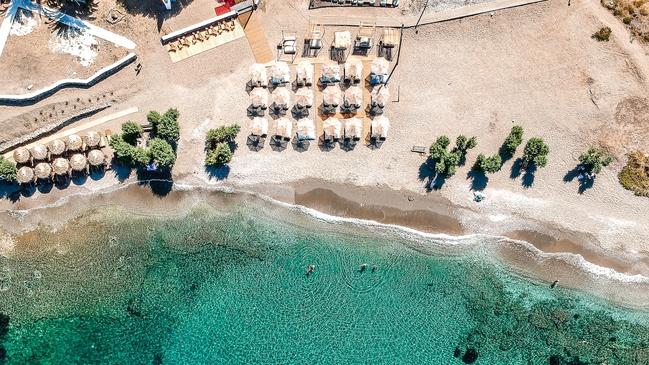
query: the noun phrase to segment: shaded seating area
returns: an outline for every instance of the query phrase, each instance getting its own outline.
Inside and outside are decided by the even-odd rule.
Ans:
[[[255,117],[252,122],[251,134],[248,136],[247,143],[248,146],[251,150],[256,151],[263,149],[266,137],[268,133],[268,119],[261,117]]]
[[[302,55],[302,57],[307,58],[313,58],[318,56],[322,48],[322,41],[325,31],[324,27],[320,26],[316,24],[310,24],[309,29],[304,39],[304,45]]]
[[[373,88],[370,95],[371,99],[369,106],[369,115],[379,115],[383,114],[385,106],[389,100],[390,94],[388,87],[385,85],[378,85]]]
[[[295,93],[295,104],[292,111],[293,117],[297,119],[305,117],[309,115],[309,110],[312,106],[314,102],[314,95],[312,89],[305,87],[298,89]]]
[[[290,69],[287,63],[279,61],[275,63],[270,69],[270,84],[274,86],[279,86],[284,85],[290,82],[291,78]]]
[[[328,145],[332,144],[340,140],[342,136],[343,129],[342,128],[342,124],[340,120],[334,117],[330,117],[324,121],[323,126],[323,144]]]
[[[360,141],[363,137],[363,121],[356,117],[352,117],[344,120],[344,135],[342,147],[344,150],[349,151],[354,149],[358,141]]]
[[[281,59],[282,55],[288,55],[292,63],[297,53],[297,38],[295,32],[288,32],[282,31],[282,37],[281,41],[277,44],[278,56],[278,60]]]
[[[344,68],[344,82],[349,84],[353,84],[360,83],[363,77],[363,64],[360,60],[354,59],[353,60],[349,60],[345,63]]]
[[[341,69],[339,65],[335,63],[330,62],[322,65],[321,72],[320,83],[323,85],[333,84],[341,81]]]
[[[342,97],[342,91],[338,85],[328,85],[322,92],[323,99],[322,112],[324,114],[335,114],[338,106],[340,105]]]
[[[275,121],[276,123],[275,134],[273,135],[271,148],[276,151],[284,150],[287,146],[292,137],[292,122],[288,118],[282,117]]]
[[[371,126],[370,141],[372,145],[379,147],[387,138],[390,127],[390,122],[388,118],[384,115],[380,115],[373,118],[371,122]]]
[[[284,116],[289,108],[290,104],[290,92],[287,88],[283,87],[277,87],[272,93],[272,102],[270,111],[273,115],[278,116]]]
[[[305,61],[301,61],[296,67],[296,86],[300,87],[303,86],[310,86],[313,84],[314,70],[313,65],[309,62]]]
[[[399,43],[399,31],[394,28],[384,28],[381,38],[379,42],[379,48],[378,53],[379,57],[382,57],[391,62],[393,58],[393,52]]]
[[[363,103],[363,91],[360,87],[356,86],[351,86],[345,90],[344,94],[344,98],[343,104],[341,107],[341,112],[346,113],[356,113]]]
[[[358,31],[357,35],[354,42],[354,47],[353,54],[356,55],[367,56],[370,52],[374,45],[374,36],[376,28],[375,24],[363,23],[361,21]]]
[[[335,61],[339,63],[345,62],[348,49],[351,47],[351,33],[348,31],[340,31],[334,33],[334,40],[330,52],[330,58]]]
[[[250,66],[250,79],[249,86],[250,88],[259,87],[268,87],[268,77],[266,67],[265,65],[256,63]]]
[[[372,61],[370,70],[369,81],[370,85],[375,85],[384,84],[386,81],[389,73],[390,63],[384,57],[380,57]]]
[[[255,87],[250,93],[250,105],[248,108],[248,116],[263,116],[265,111],[269,105],[269,95],[268,90],[260,87]]]
[[[300,152],[307,151],[310,145],[310,141],[316,140],[316,131],[315,124],[313,120],[309,118],[305,118],[298,120],[297,124],[295,142],[295,149]]]

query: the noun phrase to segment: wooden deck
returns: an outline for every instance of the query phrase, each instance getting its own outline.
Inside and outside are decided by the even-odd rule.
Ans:
[[[234,20],[235,24],[235,30],[224,32],[217,36],[212,36],[208,39],[204,41],[199,41],[189,46],[174,52],[170,51],[170,45],[168,44],[165,46],[173,63],[175,63],[198,54],[217,47],[245,36],[243,28],[239,21],[240,20]]]
[[[251,12],[247,21],[242,21],[245,33],[253,53],[256,62],[264,64],[274,60],[274,55],[269,45],[261,23],[255,11]]]

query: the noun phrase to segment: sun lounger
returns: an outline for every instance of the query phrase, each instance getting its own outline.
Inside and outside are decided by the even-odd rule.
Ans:
[[[424,154],[427,152],[427,148],[424,146],[414,145],[411,150],[411,152],[419,153],[420,154]]]

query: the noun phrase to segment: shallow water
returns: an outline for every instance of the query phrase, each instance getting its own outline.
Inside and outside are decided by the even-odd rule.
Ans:
[[[6,363],[103,363],[126,364],[159,363],[304,363],[559,364],[649,364],[649,314],[617,308],[584,294],[517,277],[477,252],[461,254],[433,256],[412,249],[413,243],[399,236],[369,231],[368,227],[344,227],[305,218],[293,221],[292,216],[263,206],[242,205],[220,210],[202,203],[185,216],[162,218],[133,216],[117,208],[86,214],[57,231],[43,229],[18,237],[14,253],[0,259],[0,311],[9,322],[4,328],[0,317],[0,334]],[[315,272],[306,276],[307,265],[315,265]]]

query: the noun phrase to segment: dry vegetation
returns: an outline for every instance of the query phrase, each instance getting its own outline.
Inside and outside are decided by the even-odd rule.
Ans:
[[[622,20],[622,22],[628,26],[633,35],[638,37],[649,43],[649,0],[601,0],[602,5],[612,11],[615,16]]]
[[[629,154],[627,163],[620,173],[619,176],[620,183],[627,189],[633,191],[636,195],[643,196],[649,196],[649,156],[640,151],[636,151]]]

